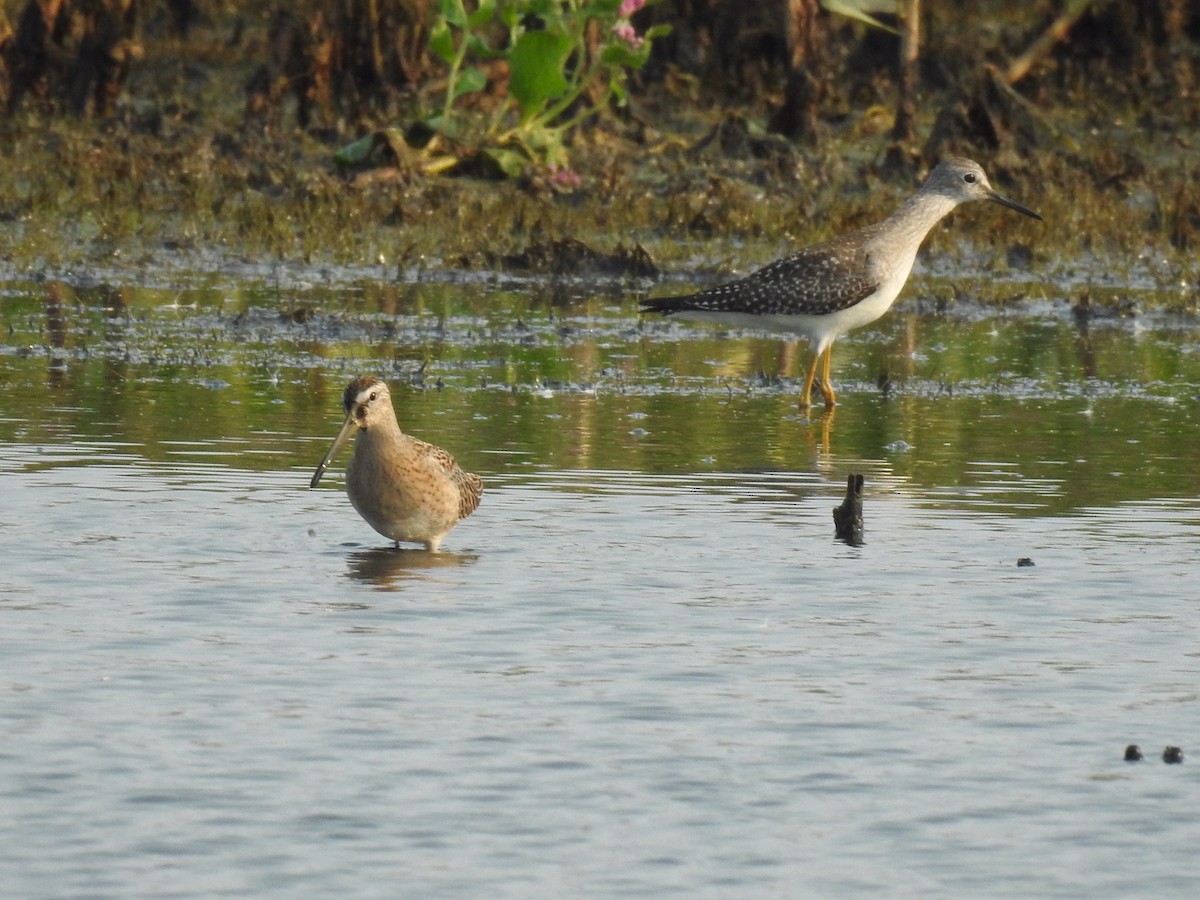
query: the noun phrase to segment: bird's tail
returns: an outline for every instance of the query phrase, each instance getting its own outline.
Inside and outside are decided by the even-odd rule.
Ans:
[[[656,312],[665,316],[674,313],[689,310],[693,310],[697,308],[694,302],[694,295],[672,296],[640,299],[641,312]]]

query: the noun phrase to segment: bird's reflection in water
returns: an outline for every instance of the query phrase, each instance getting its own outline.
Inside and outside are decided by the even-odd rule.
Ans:
[[[347,576],[370,585],[378,591],[402,590],[407,582],[420,581],[436,575],[438,570],[446,571],[472,564],[478,559],[476,554],[447,551],[431,552],[421,549],[386,547],[351,552],[347,556]]]

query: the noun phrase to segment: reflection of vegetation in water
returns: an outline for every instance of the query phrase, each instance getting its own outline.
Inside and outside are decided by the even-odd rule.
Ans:
[[[214,284],[183,290],[97,288],[79,291],[52,285],[10,285],[0,315],[1,439],[29,444],[125,442],[150,459],[209,461],[254,469],[313,468],[340,417],[339,396],[351,374],[377,373],[392,382],[402,427],[450,448],[465,466],[483,474],[560,468],[657,471],[815,471],[841,482],[848,467],[880,461],[924,491],[950,488],[1051,510],[1200,492],[1200,477],[1190,460],[1200,362],[1186,331],[1094,322],[1085,333],[1068,316],[940,317],[900,311],[840,343],[837,370],[845,404],[829,419],[799,420],[794,393],[803,355],[774,338],[639,322],[614,298],[596,297],[576,303],[457,285],[359,285],[346,290]]]

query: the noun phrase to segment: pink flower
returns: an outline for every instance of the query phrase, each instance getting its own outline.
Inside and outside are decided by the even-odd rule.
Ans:
[[[618,12],[619,17],[627,19],[645,6],[646,0],[623,0]]]
[[[550,164],[547,168],[548,173],[551,184],[557,188],[576,189],[582,186],[582,178],[575,172],[568,167],[560,167],[555,164]]]
[[[616,24],[612,27],[612,32],[615,36],[624,41],[633,49],[637,49],[641,47],[645,39],[638,35],[632,24],[627,21],[623,21]],[[625,0],[626,3],[636,2],[634,0]]]

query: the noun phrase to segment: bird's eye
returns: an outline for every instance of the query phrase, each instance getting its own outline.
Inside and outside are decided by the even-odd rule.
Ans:
[[[974,184],[976,181],[976,177],[973,173],[968,173],[963,176],[965,182],[969,184]]]
[[[369,396],[369,401],[373,401],[377,399],[377,392],[372,392]]]

